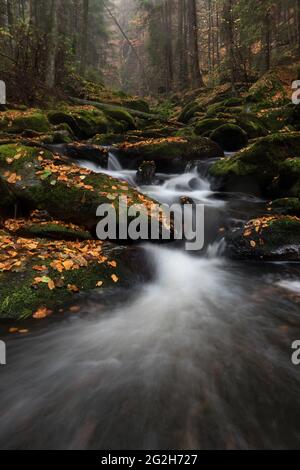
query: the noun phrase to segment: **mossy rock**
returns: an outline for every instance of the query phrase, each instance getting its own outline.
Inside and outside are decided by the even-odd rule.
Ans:
[[[55,145],[66,144],[70,143],[75,139],[71,137],[71,135],[66,131],[62,130],[60,131],[56,131],[46,135],[43,135],[37,139],[36,140],[41,143],[51,145]]]
[[[159,170],[171,170],[175,167],[180,167],[184,169],[187,161],[214,158],[218,158],[224,154],[217,144],[209,139],[200,137],[170,137],[172,138],[155,139],[151,139],[132,144],[126,143],[116,148],[116,153],[124,161],[125,165],[130,165],[135,168],[144,161],[154,161]]]
[[[291,98],[290,88],[293,79],[291,76],[290,71],[282,67],[276,69],[270,70],[257,81],[250,89],[247,96],[246,101],[250,103],[257,103],[260,109],[267,107],[283,106],[289,102]]]
[[[122,127],[124,131],[136,128],[135,121],[132,115],[127,111],[121,108],[117,108],[113,107],[109,108],[109,107],[104,110],[104,113],[109,120],[110,118],[114,122],[118,123],[118,125]]]
[[[300,157],[295,157],[293,158],[288,158],[280,164],[279,169],[279,176],[274,179],[270,188],[271,195],[280,196],[300,197]]]
[[[10,133],[15,134],[19,134],[27,130],[29,130],[41,133],[45,133],[49,132],[50,128],[50,124],[45,114],[39,111],[28,111],[22,112],[18,111],[9,111],[1,114],[0,121],[0,130]]]
[[[4,179],[3,179],[0,174],[0,215],[11,215],[14,213],[14,209],[16,202],[16,200],[8,185]]]
[[[157,205],[156,201],[146,197],[131,187],[126,182],[118,180],[104,174],[97,174],[73,164],[68,165],[57,156],[53,157],[51,153],[37,148],[23,147],[16,145],[8,145],[0,147],[0,174],[7,182],[12,193],[18,202],[18,206],[23,212],[33,210],[47,211],[52,218],[84,227],[88,230],[94,230],[99,221],[96,213],[99,206],[103,204],[115,207],[116,213],[116,222],[118,228],[119,220],[119,210],[120,198],[128,198],[128,208],[135,204],[145,209],[145,216],[149,222],[153,216],[148,209],[153,205]]]
[[[73,160],[77,160],[91,162],[102,168],[107,169],[108,163],[108,150],[101,146],[88,143],[74,142],[65,145],[62,150],[62,155],[66,156]]]
[[[123,142],[126,140],[128,140],[125,134],[116,134],[112,132],[108,133],[102,134],[98,134],[91,139],[90,142],[95,145],[104,146],[110,146],[114,144],[118,144]],[[138,139],[134,139],[135,142]]]
[[[293,215],[300,216],[300,199],[298,198],[294,198],[290,197],[288,198],[283,198],[272,201],[269,206],[272,212],[270,213],[273,213],[283,215]]]
[[[283,129],[287,126],[292,124],[291,121],[291,116],[292,112],[290,106],[282,106],[277,108],[271,108],[263,110],[258,113],[260,120],[263,126],[270,131],[274,133]]]
[[[222,101],[221,102],[215,103],[208,106],[206,113],[207,117],[214,117],[218,114],[221,113],[225,113],[225,107]]]
[[[14,235],[28,238],[39,237],[37,238],[60,240],[72,240],[76,241],[89,240],[93,238],[90,232],[81,227],[71,224],[66,224],[60,221],[50,220],[39,220],[38,216],[33,216],[28,219],[11,219],[5,220],[4,225],[5,229],[10,233]]]
[[[238,126],[231,124],[227,123],[219,127],[212,132],[210,136],[211,140],[217,143],[226,151],[232,152],[237,151],[244,147],[248,144],[248,138],[246,132]]]
[[[195,134],[201,136],[205,134],[209,134],[216,129],[221,126],[228,123],[226,122],[228,121],[214,118],[207,118],[196,123],[194,130]]]
[[[260,191],[262,195],[269,196],[274,196],[274,191],[271,186],[275,179],[279,177],[283,162],[290,158],[297,158],[300,154],[300,133],[274,134],[260,139],[239,152],[235,156],[220,160],[212,165],[209,171],[210,175],[219,179],[217,185],[218,189],[233,191],[241,189],[245,180],[252,182],[254,187]]]
[[[300,218],[289,216],[274,216],[272,215],[249,221],[244,227],[230,231],[226,236],[226,242],[227,246],[226,251],[227,255],[236,259],[270,260],[291,261],[300,261]]]
[[[88,138],[92,137],[98,133],[103,133],[107,131],[108,127],[108,122],[105,116],[102,112],[98,110],[83,109],[79,109],[73,108],[75,109],[51,111],[48,114],[48,118],[51,124],[56,125],[67,124],[71,129],[74,134],[79,138]]]
[[[187,124],[194,117],[197,112],[201,112],[203,111],[203,107],[197,102],[193,101],[193,102],[188,103],[182,110],[178,118],[178,121]]]
[[[75,302],[77,304],[80,294],[90,290],[110,288],[117,286],[129,286],[131,280],[135,275],[128,253],[129,248],[121,247],[117,248],[110,244],[97,241],[71,242],[61,241],[51,241],[37,238],[31,239],[18,239],[12,236],[3,234],[0,238],[0,321],[7,320],[20,321],[32,316],[39,309],[50,309],[55,313],[67,303]],[[15,253],[13,259],[7,255],[7,249]]]
[[[243,98],[239,97],[232,97],[223,101],[223,106],[226,108],[240,107],[244,105],[245,100]]]
[[[127,108],[134,110],[141,111],[141,112],[150,113],[150,109],[149,105],[145,100],[132,98],[126,98],[122,100],[122,105]]]
[[[236,124],[245,131],[249,139],[255,139],[261,137],[265,137],[268,133],[268,131],[261,120],[254,115],[242,115],[236,120]]]

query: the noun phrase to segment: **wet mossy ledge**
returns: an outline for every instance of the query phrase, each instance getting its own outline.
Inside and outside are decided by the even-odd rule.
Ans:
[[[242,227],[229,231],[226,235],[226,253],[230,258],[243,260],[292,261],[300,261],[300,218],[295,216],[271,215],[266,216],[251,220]]]
[[[233,156],[221,159],[213,164],[209,171],[210,176],[214,179],[214,185],[223,190],[240,191],[244,183],[249,182],[249,192],[259,193],[265,197],[278,198],[286,196],[298,196],[298,192],[300,179],[300,132],[290,132],[288,133],[278,133],[259,139]],[[287,172],[289,173],[287,179],[285,176]],[[251,192],[251,182],[253,189]]]
[[[170,138],[152,139],[144,140],[134,143],[130,143],[126,142],[121,145],[115,145],[114,150],[121,162],[124,161],[126,165],[130,165],[135,167],[144,161],[154,161],[158,169],[166,171],[178,168],[184,169],[189,161],[203,160],[213,158],[221,158],[224,154],[221,148],[218,144],[207,138],[199,137],[168,137]]]
[[[2,231],[0,235],[0,322],[6,320],[21,321],[27,318],[42,319],[64,307],[69,302],[76,302],[84,292],[114,287],[122,287],[129,286],[131,281],[136,277],[136,268],[131,261],[129,252],[133,248],[118,247],[106,242],[91,240],[76,242],[72,241],[51,241],[41,238],[21,238]]]
[[[126,198],[129,210],[132,205],[143,208],[150,222],[154,216],[150,209],[158,207],[158,203],[128,185],[126,181],[118,180],[105,174],[99,174],[71,163],[67,163],[58,156],[39,148],[22,146],[14,144],[0,146],[0,174],[5,190],[4,197],[9,198],[10,193],[18,207],[18,211],[25,213],[31,210],[37,210],[46,211],[52,217],[63,222],[76,224],[90,230],[94,230],[99,220],[96,214],[98,207],[103,204],[113,206],[116,212],[117,228],[119,225],[119,210],[120,200]],[[15,209],[14,204],[7,208],[12,214]],[[164,217],[160,216],[160,224],[164,225]],[[10,189],[8,194],[5,188]]]

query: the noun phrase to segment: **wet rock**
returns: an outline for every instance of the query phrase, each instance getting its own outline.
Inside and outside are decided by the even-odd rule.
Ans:
[[[71,107],[66,109],[50,111],[47,116],[52,125],[68,125],[76,137],[83,139],[87,139],[99,133],[107,132],[108,128],[108,122],[104,114],[100,110],[92,109]]]
[[[89,161],[95,163],[103,168],[107,168],[108,162],[108,150],[100,146],[89,144],[84,144],[78,142],[74,143],[65,145],[61,150],[62,154],[66,156],[71,159],[76,160]]]
[[[0,176],[0,215],[13,215],[15,209],[16,199],[14,195],[6,181]]]
[[[129,208],[133,205],[139,205],[145,209],[145,215],[151,222],[151,207],[158,203],[140,193],[125,182],[113,178],[104,174],[97,174],[89,170],[81,168],[74,164],[67,164],[58,156],[54,156],[49,152],[38,148],[13,145],[0,146],[0,173],[18,204],[19,209],[24,212],[34,210],[46,210],[53,219],[81,226],[88,230],[94,230],[99,220],[96,214],[98,206],[105,204],[116,208],[116,223],[119,227],[119,198],[127,198]],[[160,228],[166,222],[160,217]]]
[[[234,229],[226,234],[226,252],[229,257],[236,259],[263,260],[300,261],[300,218],[289,216],[275,216],[271,215],[257,219],[251,220],[241,228]]]
[[[144,266],[144,270],[136,269],[136,259],[130,255],[132,248],[122,247],[117,247],[109,243],[98,241],[83,241],[79,242],[61,241],[51,241],[39,238],[19,238],[3,232],[0,235],[0,320],[23,320],[36,314],[36,318],[41,319],[50,314],[55,313],[61,308],[66,306],[66,302],[77,302],[81,293],[101,289],[123,287],[129,287],[133,279],[137,280],[137,274],[142,281],[144,274],[148,275],[146,262],[141,263],[144,253],[139,249],[139,263]],[[131,263],[134,258],[134,267]]]
[[[136,179],[137,177],[137,184],[140,185],[152,185],[156,182],[155,181],[156,166],[154,161],[146,161],[142,163],[138,169]]]
[[[209,139],[200,137],[170,137],[172,138],[151,139],[137,143],[130,144],[126,143],[116,148],[116,153],[124,163],[124,166],[137,167],[142,161],[154,161],[159,171],[171,171],[175,169],[185,169],[187,162],[202,159],[217,158],[224,155],[219,145]]]
[[[38,110],[29,110],[27,111],[9,111],[2,113],[0,120],[0,130],[8,133],[17,134],[21,134],[25,132],[47,133],[50,129],[50,125],[48,120],[45,114]]]
[[[210,135],[211,140],[219,144],[221,148],[225,151],[232,152],[237,151],[244,147],[248,144],[248,138],[246,132],[238,126],[234,124],[224,124],[213,131]]]
[[[209,135],[216,129],[227,123],[227,122],[228,121],[215,118],[205,118],[207,119],[200,120],[195,126],[195,134],[201,136],[205,134]]]
[[[290,102],[291,86],[292,81],[296,78],[291,68],[281,66],[270,70],[259,79],[250,89],[247,95],[246,99],[248,103],[257,103],[261,109],[268,107],[282,106]]]
[[[67,224],[61,221],[57,221],[50,218],[47,211],[36,211],[27,219],[7,219],[3,224],[4,228],[10,233],[14,235],[28,238],[37,237],[46,239],[63,240],[72,240],[76,241],[93,239],[93,237],[90,232],[81,227],[71,224]],[[46,220],[41,214],[45,214]]]
[[[213,164],[209,170],[210,176],[215,178],[213,185],[217,190],[239,191],[248,192],[252,194],[275,198],[281,197],[287,195],[287,191],[292,190],[297,191],[298,178],[300,165],[298,165],[300,152],[300,133],[295,132],[293,133],[281,133],[275,134],[265,137],[250,145],[233,156],[220,160]],[[286,170],[288,174],[287,179],[283,178]],[[294,178],[292,178],[291,167],[293,167]],[[280,176],[283,176],[279,182]]]
[[[284,215],[295,215],[300,216],[300,199],[298,198],[294,198],[290,197],[292,198],[283,198],[275,200],[270,203],[269,207],[273,214],[274,213]]]

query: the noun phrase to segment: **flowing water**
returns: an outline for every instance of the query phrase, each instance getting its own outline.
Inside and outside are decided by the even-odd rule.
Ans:
[[[229,261],[222,257],[222,228],[242,221],[262,211],[263,202],[241,194],[214,195],[207,180],[190,169],[184,175],[158,175],[158,185],[141,189],[162,202],[177,202],[181,196],[189,196],[196,202],[204,202],[206,209],[206,245],[202,253],[190,254],[178,246],[145,246],[146,253],[156,267],[155,280],[128,291],[119,290],[118,295],[102,291],[87,298],[83,312],[43,326],[25,337],[8,337],[8,365],[0,368],[0,448],[9,449],[197,449],[300,448],[300,369],[291,363],[291,343],[300,338],[300,308],[299,265],[295,263],[245,263]],[[108,172],[134,183],[134,172],[124,171],[113,157]]]

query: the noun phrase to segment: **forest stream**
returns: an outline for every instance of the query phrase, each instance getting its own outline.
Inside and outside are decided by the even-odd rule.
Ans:
[[[291,343],[300,337],[299,302],[300,298],[299,263],[232,261],[223,256],[222,227],[259,215],[265,201],[239,193],[213,193],[204,172],[188,168],[186,174],[158,174],[158,185],[141,188],[143,192],[162,202],[176,202],[180,196],[188,196],[196,202],[205,204],[205,249],[198,253],[188,253],[180,246],[145,245],[143,249],[155,268],[154,279],[135,286],[131,292],[120,287],[119,291],[102,290],[85,298],[84,308],[79,315],[71,315],[47,325],[47,321],[28,336],[7,338],[9,363],[1,370],[0,447],[4,449],[241,449],[290,448],[300,446],[300,380],[297,368],[291,362]],[[126,179],[131,185],[135,184],[135,172],[123,169],[115,156],[111,155],[108,173]]]

